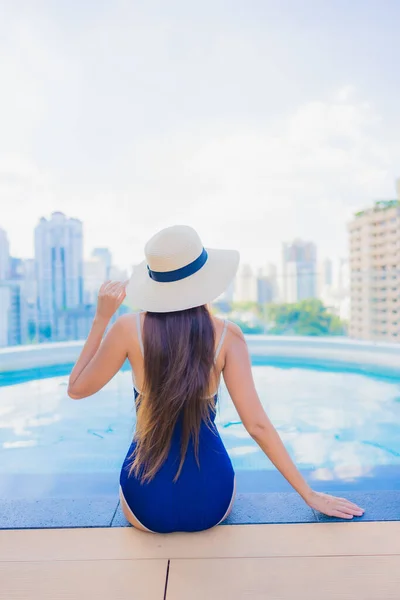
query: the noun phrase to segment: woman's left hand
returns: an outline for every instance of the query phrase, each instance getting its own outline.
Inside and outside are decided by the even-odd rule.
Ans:
[[[96,316],[106,320],[110,320],[119,307],[120,307],[126,296],[126,289],[127,281],[124,282],[108,281],[101,286],[98,297]]]

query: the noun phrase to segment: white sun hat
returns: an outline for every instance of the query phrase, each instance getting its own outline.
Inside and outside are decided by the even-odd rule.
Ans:
[[[157,313],[175,312],[200,306],[207,304],[219,297],[227,288],[234,278],[239,264],[239,253],[235,250],[213,249],[204,247],[197,232],[189,226],[173,226],[160,231],[149,240],[145,247],[146,260],[135,267],[126,289],[128,304],[142,310]]]

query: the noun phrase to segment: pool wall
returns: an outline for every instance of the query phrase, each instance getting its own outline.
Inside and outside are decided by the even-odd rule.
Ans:
[[[253,364],[269,364],[313,366],[329,369],[342,369],[366,372],[372,375],[400,376],[400,345],[392,344],[363,342],[342,338],[283,337],[278,336],[250,335],[246,337]],[[83,346],[84,341],[75,341],[34,345],[9,347],[0,349],[0,373],[10,373],[67,364],[74,364]]]

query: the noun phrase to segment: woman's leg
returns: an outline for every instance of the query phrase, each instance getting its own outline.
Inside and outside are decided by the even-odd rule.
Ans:
[[[217,525],[221,524],[222,522],[226,520],[230,513],[233,507],[235,499],[236,493],[236,477],[234,477],[234,482],[232,496],[229,506],[225,514],[222,519],[221,519]]]
[[[146,532],[155,533],[140,523],[140,522],[135,516],[126,501],[121,487],[120,486],[119,493],[121,506],[125,517],[130,524],[137,529]]]

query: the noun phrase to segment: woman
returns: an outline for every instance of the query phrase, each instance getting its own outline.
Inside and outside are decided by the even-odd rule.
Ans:
[[[136,268],[129,283],[108,282],[100,289],[97,311],[90,334],[70,377],[68,391],[70,398],[79,399],[95,394],[116,374],[128,357],[134,376],[134,392],[137,414],[136,432],[122,467],[120,478],[120,498],[125,517],[135,528],[151,532],[196,531],[207,529],[223,521],[230,512],[235,494],[235,477],[231,462],[214,423],[219,381],[222,373],[231,398],[247,431],[283,475],[309,506],[327,515],[349,519],[363,514],[363,510],[349,501],[313,491],[294,465],[277,433],[264,411],[255,389],[248,350],[241,330],[235,325],[211,316],[206,306],[221,294],[233,280],[240,258],[236,251],[204,249],[197,233],[191,227],[177,226],[162,230],[147,243],[145,250],[146,260]],[[101,341],[111,318],[127,295],[133,305],[141,308],[144,312],[120,317]]]

